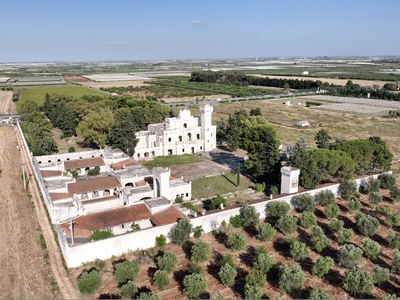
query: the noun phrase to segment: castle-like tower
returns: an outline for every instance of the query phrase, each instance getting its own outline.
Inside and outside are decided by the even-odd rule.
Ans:
[[[212,124],[212,116],[213,108],[210,104],[206,104],[200,107],[201,117],[201,129],[202,137],[204,141],[203,151],[209,151],[213,150],[216,146],[216,126]]]

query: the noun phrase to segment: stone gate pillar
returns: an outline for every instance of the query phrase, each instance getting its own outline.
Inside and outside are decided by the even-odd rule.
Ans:
[[[281,168],[281,194],[290,194],[297,193],[298,191],[298,185],[299,179],[300,169],[291,167],[286,167],[286,166]]]

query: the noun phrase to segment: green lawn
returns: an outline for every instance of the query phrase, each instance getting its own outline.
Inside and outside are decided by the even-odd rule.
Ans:
[[[196,199],[212,197],[218,194],[224,194],[237,191],[246,189],[254,185],[251,181],[246,178],[242,176],[241,177],[239,186],[236,186],[237,175],[232,173],[225,173],[227,174],[211,177],[207,177],[196,179],[192,181],[192,198]]]
[[[105,95],[105,93],[91,89],[82,86],[72,85],[66,85],[64,86],[50,86],[34,87],[24,88],[21,92],[21,100],[17,104],[17,111],[20,106],[22,101],[26,101],[30,100],[36,102],[39,106],[43,105],[46,93],[50,94],[54,94],[65,95],[76,97],[80,97],[84,95]]]
[[[183,154],[185,155],[180,155],[162,156],[156,157],[152,160],[148,161],[142,160],[143,161],[139,161],[148,168],[151,169],[155,167],[169,167],[174,165],[178,165],[192,163],[200,162],[204,160],[205,159],[200,156],[195,154]]]

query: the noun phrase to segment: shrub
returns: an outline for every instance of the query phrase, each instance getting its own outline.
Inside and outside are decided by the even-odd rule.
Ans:
[[[234,285],[237,274],[236,268],[231,266],[230,264],[226,263],[225,265],[221,267],[219,272],[218,274],[223,284],[228,287],[232,287]]]
[[[231,216],[229,220],[229,223],[235,228],[239,228],[243,227],[242,219],[241,219],[240,215],[234,215],[236,216]]]
[[[181,202],[181,207],[184,208],[186,208],[196,213],[200,212],[199,211],[199,210],[193,203],[189,202],[183,202],[182,204]]]
[[[298,220],[296,217],[289,215],[285,215],[281,217],[280,217],[278,221],[277,220],[277,225],[280,231],[285,234],[292,233],[296,231],[297,229],[297,224]]]
[[[170,281],[168,277],[168,273],[165,271],[161,270],[157,270],[154,274],[153,279],[153,283],[158,289],[162,290],[170,284]]]
[[[380,253],[381,248],[379,243],[373,240],[369,239],[368,239],[363,242],[364,253],[366,257],[372,260],[376,260]]]
[[[97,167],[93,169],[90,169],[88,172],[89,177],[90,176],[95,176],[99,175],[100,171],[101,170]]]
[[[263,294],[263,290],[259,287],[246,284],[244,290],[245,295],[245,299],[246,299],[253,300],[251,299],[257,300],[262,298]]]
[[[372,291],[374,287],[373,280],[372,276],[361,269],[353,267],[345,274],[343,282],[343,288],[348,292],[353,295],[361,295],[368,294]]]
[[[351,244],[344,244],[339,250],[339,264],[344,267],[348,268],[355,267],[359,262],[362,256],[363,252],[361,249]]]
[[[342,198],[346,200],[350,200],[351,196],[355,195],[357,192],[357,183],[354,181],[349,180],[342,182],[339,187],[339,192]]]
[[[113,233],[110,231],[106,230],[102,230],[96,229],[93,234],[89,237],[89,240],[94,241],[105,239],[113,236]]]
[[[74,146],[70,146],[68,149],[68,153],[72,153],[76,152],[75,149],[75,147]]]
[[[217,293],[219,294],[216,294],[213,298],[212,296],[211,300],[224,300],[224,298],[220,292]]]
[[[201,265],[195,264],[190,264],[188,268],[189,275],[190,274],[199,274],[204,276],[205,275],[205,271],[203,267]]]
[[[203,208],[207,210],[219,209],[221,204],[223,204],[224,208],[226,205],[226,199],[220,195],[217,195],[217,196],[211,199],[203,201]]]
[[[158,247],[164,247],[166,244],[166,235],[165,237],[162,233],[159,237],[158,235],[155,239],[157,248]]]
[[[400,275],[400,254],[398,250],[397,249],[394,253],[394,259],[393,257],[392,267],[391,271],[396,274],[399,275]]]
[[[221,257],[219,261],[218,260],[218,265],[221,267],[225,265],[225,264],[229,264],[231,266],[236,269],[236,265],[234,261],[233,255],[229,253],[223,253]]]
[[[202,241],[198,241],[192,246],[191,253],[191,260],[197,262],[203,262],[208,260],[210,252],[210,245]]]
[[[361,202],[357,200],[353,200],[355,199],[351,200],[350,201],[348,207],[349,210],[353,212],[356,211],[360,210],[362,206]]]
[[[159,296],[153,292],[141,292],[137,298],[137,299],[152,300],[161,300]]]
[[[244,234],[236,231],[229,233],[227,239],[227,244],[231,249],[236,250],[243,250],[246,248],[247,242],[246,238]]]
[[[193,230],[193,236],[196,238],[200,238],[201,236],[204,232],[203,228],[200,224],[200,226],[196,226]]]
[[[333,232],[338,232],[342,230],[344,225],[344,221],[340,220],[336,218],[333,218],[330,223],[329,225],[329,229]]]
[[[134,282],[129,280],[126,284],[121,287],[121,293],[125,299],[126,298],[133,299],[133,297],[137,294],[138,290]]]
[[[255,183],[254,188],[255,192],[260,193],[258,192],[263,192],[265,190],[266,186],[267,185],[263,182],[261,183]]]
[[[309,298],[312,300],[335,300],[335,297],[333,297],[330,295],[322,291],[321,289],[317,288],[316,289],[312,289],[310,293]]]
[[[400,298],[396,295],[398,294],[386,294],[383,298],[383,300],[399,300]]]
[[[276,233],[276,229],[272,227],[272,225],[268,223],[259,223],[257,227],[257,238],[261,240],[262,241],[270,241],[272,240]]]
[[[158,256],[156,259],[157,261],[157,265],[159,269],[165,271],[169,274],[173,272],[175,270],[178,260],[177,262],[177,258],[175,254],[171,252],[165,252],[162,256]]]
[[[180,219],[177,224],[173,227],[171,229],[169,233],[169,236],[172,242],[178,245],[182,246],[186,241],[190,239],[190,235],[192,231],[192,225],[187,217]]]
[[[266,274],[272,267],[276,265],[276,260],[272,257],[267,254],[262,253],[258,253],[260,254],[256,255],[255,259],[253,263],[254,268],[263,272]]]
[[[332,241],[324,234],[322,235],[317,235],[312,237],[312,241],[315,249],[317,252],[320,252],[330,247],[332,243]]]
[[[373,276],[372,274],[374,284],[378,285],[378,286],[385,282],[389,279],[390,275],[388,274],[390,273],[388,269],[378,266],[374,266],[373,271]]]
[[[300,221],[300,225],[306,228],[313,226],[317,224],[317,219],[314,213],[312,212],[305,211],[304,213],[303,211],[302,217]]]
[[[273,201],[269,203],[268,203],[266,207],[266,216],[267,216],[275,218],[279,218],[287,214],[291,208],[289,204],[285,202],[281,201]]]
[[[390,196],[393,202],[395,202],[400,201],[400,188],[396,187],[392,187],[391,189],[390,187]]]
[[[97,270],[93,270],[89,272],[83,272],[78,279],[78,288],[81,294],[88,295],[90,295],[94,293],[102,284],[102,279],[98,271]]]
[[[290,246],[290,254],[295,261],[300,261],[305,259],[309,257],[311,252],[310,248],[304,243],[300,242],[296,240]]]
[[[354,231],[351,229],[342,229],[338,234],[337,239],[339,244],[343,244],[349,242],[352,238],[354,234]]]
[[[246,285],[249,285],[261,287],[265,285],[266,283],[266,273],[263,272],[259,270],[251,270],[248,274],[245,279],[246,283]]]
[[[392,227],[394,225],[399,225],[400,223],[400,214],[392,212],[388,212],[386,215],[385,221],[388,226]]]
[[[395,186],[396,182],[396,178],[395,175],[391,174],[390,174],[384,173],[386,174],[380,174],[378,177],[378,178],[380,182],[380,187],[383,189],[389,189]]]
[[[293,201],[298,209],[302,212],[306,211],[309,212],[314,212],[315,210],[316,204],[314,199],[311,195],[307,193],[305,193],[292,197]]]
[[[239,211],[243,226],[246,227],[257,225],[259,223],[260,215],[257,211],[254,206],[252,206],[245,204],[245,205],[241,207]]]
[[[381,184],[379,179],[371,178],[368,180],[367,189],[369,193],[375,192],[379,192],[379,189]]]
[[[134,262],[128,261],[127,260],[122,262],[115,265],[115,276],[118,283],[123,284],[130,280],[134,282],[139,273],[141,267],[137,264],[132,263]]]
[[[263,254],[267,255],[268,253],[268,251],[264,245],[259,245],[261,246],[256,246],[254,250],[254,255],[256,256],[262,254]]]
[[[281,291],[289,294],[293,292],[294,291],[300,290],[304,288],[304,281],[305,281],[303,272],[300,266],[296,264],[285,264],[280,267],[279,272],[279,287]]]
[[[378,192],[371,192],[368,196],[369,203],[373,205],[373,209],[375,210],[376,206],[380,203],[382,202],[382,195]]]
[[[204,276],[197,274],[192,274],[190,275],[186,275],[183,282],[184,286],[184,293],[188,298],[193,299],[199,298],[200,295],[205,292],[207,285],[206,279]]]
[[[331,204],[325,207],[325,214],[326,218],[330,219],[335,218],[339,215],[340,209],[338,205],[334,204]]]
[[[321,192],[315,195],[315,202],[320,205],[323,206],[325,206],[336,203],[335,202],[336,198],[334,194],[331,190],[324,190],[326,191],[321,191]]]
[[[364,214],[360,212],[357,212],[355,217],[357,221],[357,226],[359,231],[366,236],[373,236],[380,225],[379,220],[369,215]]]
[[[312,226],[311,228],[312,236],[314,237],[321,236],[325,235],[323,229],[319,226],[315,225],[317,226]]]
[[[400,233],[396,232],[391,232],[388,236],[389,247],[390,246],[394,248],[399,250],[400,248]]]
[[[184,201],[182,197],[178,196],[177,198],[176,196],[175,203],[180,204],[182,204]]]
[[[320,256],[316,261],[312,269],[312,273],[322,278],[327,274],[328,274],[331,269],[334,265],[334,261],[331,257],[327,256],[328,257],[324,257]]]

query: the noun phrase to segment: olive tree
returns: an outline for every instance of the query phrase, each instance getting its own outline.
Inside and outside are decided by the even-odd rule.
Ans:
[[[230,264],[226,263],[225,265],[221,267],[219,272],[218,274],[223,284],[228,287],[232,287],[234,285],[236,276],[237,276],[237,272],[236,268],[231,266]]]
[[[261,287],[265,285],[266,283],[266,273],[265,273],[260,270],[251,270],[248,274],[245,279],[247,285],[249,285]]]
[[[135,280],[138,275],[140,270],[140,266],[137,264],[132,263],[134,262],[128,261],[127,260],[122,262],[115,265],[115,276],[118,283],[123,284],[127,282],[128,280],[135,281]]]
[[[158,270],[154,273],[153,278],[153,283],[158,289],[162,290],[170,284],[170,281],[168,277],[168,273],[166,271],[160,270]]]
[[[399,275],[400,275],[400,252],[397,250],[395,250],[393,259],[391,272],[396,274]]]
[[[304,274],[300,266],[296,264],[285,264],[280,267],[279,272],[279,287],[281,291],[289,294],[295,291],[300,290],[304,288],[304,280],[305,282]]]
[[[357,184],[355,181],[349,180],[345,180],[347,181],[342,182],[339,187],[339,192],[342,198],[346,200],[350,200],[351,196],[357,194]]]
[[[348,208],[351,212],[357,211],[361,209],[362,205],[360,201],[352,199],[352,200],[349,201]]]
[[[329,229],[333,232],[338,232],[343,229],[344,223],[344,221],[342,220],[336,219],[338,218],[333,218],[329,224]]]
[[[199,298],[200,295],[205,292],[207,285],[206,279],[203,275],[197,274],[189,274],[191,275],[186,275],[183,282],[184,286],[184,293],[187,297],[191,299],[195,299]]]
[[[210,245],[202,241],[198,241],[192,246],[191,251],[191,260],[197,262],[203,262],[208,260],[210,252]]]
[[[335,202],[336,198],[334,194],[331,190],[324,190],[315,195],[315,199],[316,203],[322,206],[325,206],[336,203]]]
[[[364,235],[368,237],[373,236],[380,225],[379,220],[369,215],[367,215],[361,212],[357,212],[355,218],[356,218],[358,230]]]
[[[390,188],[390,197],[394,203],[395,202],[400,201],[400,188],[398,187],[394,187]]]
[[[302,212],[306,212],[305,211],[309,212],[313,212],[315,211],[316,203],[313,197],[308,193],[304,193],[293,197],[292,200],[294,203],[297,209],[298,209]]]
[[[257,211],[255,207],[247,204],[246,204],[240,208],[239,213],[242,223],[244,227],[254,226],[258,224],[259,223],[260,215]]]
[[[285,202],[281,201],[272,201],[267,204],[265,212],[266,214],[266,216],[278,219],[279,218],[287,214],[291,208],[289,204]]]
[[[328,257],[324,257],[320,256],[316,261],[312,269],[312,273],[322,278],[323,277],[327,274],[328,274],[331,269],[334,265],[334,261],[331,257],[327,256]]]
[[[368,239],[363,242],[364,253],[366,257],[372,260],[376,260],[380,253],[381,248],[379,243],[373,240],[369,239]]]
[[[317,219],[314,213],[312,212],[305,211],[304,213],[303,211],[302,217],[300,220],[300,225],[303,227],[307,228],[312,226],[317,225]]]
[[[343,282],[343,288],[348,292],[353,295],[361,295],[370,294],[374,287],[372,275],[368,273],[361,269],[353,267],[345,274]]]
[[[376,179],[371,177],[368,181],[367,185],[367,189],[369,193],[375,192],[379,192],[379,190],[381,183],[379,179]]]
[[[368,196],[369,203],[373,205],[373,209],[375,210],[377,205],[382,202],[382,198],[383,198],[381,194],[377,191],[372,191]]]
[[[339,215],[340,209],[338,205],[336,204],[330,204],[325,207],[325,214],[326,218],[330,219],[335,218]]]
[[[259,253],[257,254],[256,255],[253,264],[254,268],[263,272],[266,273],[274,266],[276,265],[276,260],[271,256],[265,253]]]
[[[134,282],[129,280],[126,284],[121,287],[121,294],[122,294],[124,298],[128,298],[132,299],[138,292],[138,288],[136,286]]]
[[[169,233],[169,236],[172,242],[178,245],[182,246],[186,241],[190,239],[190,235],[192,231],[193,228],[191,223],[190,222],[189,218],[185,217],[185,218],[180,219],[177,224],[173,227],[171,229]]]
[[[309,296],[309,299],[314,300],[335,300],[335,297],[332,296],[322,291],[321,289],[317,288],[316,289],[312,289]]]
[[[352,238],[354,236],[354,232],[350,227],[349,229],[343,228],[338,234],[337,239],[339,244],[343,244],[349,242]]]
[[[374,266],[372,275],[374,284],[378,285],[378,286],[390,279],[390,274],[389,269],[378,266]]]
[[[247,284],[246,283],[244,290],[245,295],[245,299],[254,300],[252,299],[256,300],[261,299],[263,295],[263,291],[260,286],[255,286]]]
[[[388,236],[388,240],[389,246],[390,246],[398,250],[400,249],[400,233],[396,232],[391,232]]]
[[[170,252],[165,252],[162,256],[158,256],[156,259],[157,261],[157,265],[159,269],[167,272],[168,274],[172,273],[175,269],[178,261],[176,256],[174,253]]]
[[[81,294],[88,295],[90,295],[94,293],[97,289],[99,289],[102,284],[102,280],[101,276],[97,270],[93,270],[89,272],[84,272],[79,276],[78,281],[78,288]]]
[[[244,234],[236,231],[229,233],[227,237],[227,244],[231,249],[236,250],[243,250],[246,248],[247,242],[246,238]]]
[[[272,227],[272,225],[268,223],[259,223],[257,227],[257,238],[261,240],[262,241],[270,241],[272,240],[276,233],[276,229]]]
[[[378,177],[379,182],[380,180],[380,187],[383,189],[389,189],[395,186],[396,182],[396,178],[395,175],[386,173],[382,174],[381,173]]]
[[[295,232],[297,229],[297,224],[298,220],[296,217],[289,215],[285,215],[281,217],[280,217],[277,222],[277,226],[282,233],[286,234]]]
[[[363,251],[359,248],[351,244],[344,244],[339,250],[338,257],[339,255],[339,264],[344,267],[349,268],[357,266],[357,265],[362,257],[363,253]]]
[[[309,257],[311,253],[311,251],[309,247],[304,243],[303,243],[296,240],[294,242],[290,244],[290,254],[295,261],[300,261],[305,259]]]

